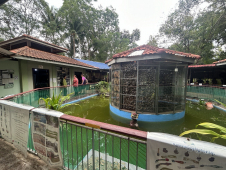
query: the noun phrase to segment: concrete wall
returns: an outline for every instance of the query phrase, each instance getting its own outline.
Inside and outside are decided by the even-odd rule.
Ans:
[[[14,79],[14,88],[4,89],[4,86],[0,86],[0,98],[7,95],[17,94],[21,92],[25,92],[33,89],[34,87],[33,80],[33,76],[32,69],[34,68],[40,69],[41,66],[44,69],[48,69],[49,73],[50,87],[57,86],[57,82],[55,81],[54,83],[54,78],[56,81],[57,77],[57,68],[55,67],[65,67],[67,66],[49,64],[45,63],[37,62],[22,60],[17,61],[7,60],[0,60],[0,70],[5,70],[9,69],[10,70],[14,70],[14,75],[13,73]],[[86,69],[75,67],[67,67],[68,68],[70,69],[70,84],[72,85],[73,80],[74,72],[81,72],[86,75]]]
[[[9,70],[14,70],[14,75],[13,73],[14,81],[14,86],[13,88],[5,89],[4,90],[4,85],[2,86],[0,86],[0,98],[7,95],[16,94],[20,93],[20,83],[19,66],[18,61],[6,60],[2,60],[4,59],[0,60],[0,70],[6,70],[11,69]]]
[[[49,75],[50,85],[51,87],[55,85],[56,87],[56,83],[53,83],[53,78],[56,78],[56,67],[55,65],[43,63],[37,62],[28,61],[22,60],[21,63],[22,82],[22,90],[23,92],[31,90],[34,88],[33,79],[32,69],[34,68],[39,69],[40,65],[43,69],[45,69],[49,70]]]
[[[50,64],[37,62],[29,61],[22,60],[21,63],[22,82],[22,90],[23,92],[31,90],[34,88],[33,81],[32,69],[35,68],[39,69],[39,68],[41,65],[43,69],[48,69],[49,71],[49,73],[50,87],[57,86],[57,82],[52,81],[55,79],[56,81],[57,77],[57,67],[65,67],[70,69],[70,83],[72,86],[73,76],[75,71],[77,72],[81,72],[85,74],[86,74],[86,70],[82,68],[72,67],[66,67],[66,66]]]

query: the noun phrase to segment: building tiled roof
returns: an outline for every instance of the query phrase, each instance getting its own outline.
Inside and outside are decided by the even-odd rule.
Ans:
[[[105,64],[106,64],[113,60],[113,58],[110,59],[106,61],[105,60]]]
[[[226,62],[226,59],[222,59],[224,60],[220,60],[218,61],[212,63],[215,64]]]
[[[91,65],[95,67],[98,67],[100,69],[107,69],[107,70],[111,68],[107,65],[107,64],[99,62],[92,61],[88,60],[76,59],[77,60],[84,63]]]
[[[59,62],[64,63],[76,65],[92,68],[98,69],[98,68],[82,62],[76,60],[65,56],[56,54],[50,53],[43,51],[31,48],[27,46],[25,46],[20,48],[11,50],[11,52],[12,52],[18,55],[32,58],[44,60]]]
[[[213,67],[217,65],[215,64],[206,64],[204,65],[191,65],[187,67],[191,68],[195,68],[206,67]]]
[[[5,43],[13,40],[21,39],[23,37],[27,37],[34,40],[48,44],[54,46],[58,48],[64,49],[64,50],[68,51],[68,49],[63,47],[61,47],[57,45],[50,43],[46,41],[41,40],[39,39],[26,34],[21,35],[23,36],[18,37],[8,40],[1,42],[0,44],[1,46],[1,43]]]
[[[200,58],[200,56],[194,54],[181,52],[167,49],[161,48],[156,47],[148,45],[144,45],[137,47],[120,53],[113,55],[113,58],[117,58],[130,57],[129,55],[134,52],[137,51],[142,51],[142,54],[138,56],[141,56],[151,54],[161,54],[165,53],[168,54],[172,54],[184,57],[195,58]],[[135,55],[130,55],[133,56]]]

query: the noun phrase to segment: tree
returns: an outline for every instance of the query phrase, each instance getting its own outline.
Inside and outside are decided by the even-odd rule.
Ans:
[[[180,48],[182,48],[182,51],[190,53],[191,51],[191,47],[190,47],[192,39],[194,38],[194,36],[193,32],[195,24],[194,23],[194,17],[191,11],[191,10],[198,2],[195,0],[180,0],[179,3],[178,9],[177,9],[169,15],[167,21],[162,25],[160,29],[160,33],[163,34],[172,41],[175,42],[175,45],[180,44]]]
[[[92,6],[91,1],[87,1],[79,0],[76,1],[72,0],[65,0],[63,6],[59,9],[59,14],[65,24],[64,34],[63,35],[65,44],[69,50],[68,56],[75,57],[74,54],[77,53],[76,57],[80,57],[85,59],[104,62],[108,58],[109,58],[114,54],[130,48],[136,46],[135,42],[140,39],[140,31],[136,28],[130,35],[129,31],[124,31],[120,32],[119,26],[118,15],[112,7],[108,7],[104,9],[101,6],[97,9]],[[74,34],[71,34],[73,30]]]
[[[166,36],[173,44],[169,48],[173,50],[183,51],[184,52],[193,53],[201,55],[201,60],[199,60],[199,64],[203,64],[212,63],[215,59],[224,58],[225,54],[224,50],[217,51],[218,53],[214,52],[225,44],[226,38],[225,28],[226,26],[226,6],[225,1],[221,0],[202,0],[204,1],[196,0],[195,1],[189,0],[180,0],[178,8],[172,13],[168,17],[167,21],[161,26],[160,31],[162,37]],[[195,10],[196,7],[201,6],[205,2],[209,6],[206,8],[200,8],[200,11]]]
[[[59,10],[53,7],[49,8],[49,6],[47,6],[41,16],[41,33],[43,37],[44,35],[45,40],[54,43],[52,44],[61,45],[61,44],[62,38],[61,40],[62,33],[64,29],[64,24],[61,19],[58,12]]]
[[[49,5],[43,0],[11,0],[1,6],[0,7],[0,32],[6,39],[13,38],[19,36],[23,34],[34,35],[36,35],[38,31],[37,31],[40,27],[40,19],[42,14],[45,10],[45,8]]]
[[[158,47],[158,37],[150,35],[149,37],[149,41],[148,41],[147,45],[152,45],[150,46]]]

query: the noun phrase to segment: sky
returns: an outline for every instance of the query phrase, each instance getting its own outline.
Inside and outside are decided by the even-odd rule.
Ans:
[[[173,11],[176,7],[178,0],[98,0],[97,2],[93,2],[94,7],[97,7],[101,5],[101,6],[105,8],[105,7],[112,6],[116,11],[119,16],[119,26],[121,30],[129,30],[131,34],[132,32],[136,28],[140,30],[141,34],[140,39],[137,43],[138,45],[142,45],[147,43],[151,34],[153,36],[157,35],[160,27],[166,20],[169,13]],[[46,0],[49,4],[51,6],[55,6],[53,7],[59,8],[63,5],[63,0]]]

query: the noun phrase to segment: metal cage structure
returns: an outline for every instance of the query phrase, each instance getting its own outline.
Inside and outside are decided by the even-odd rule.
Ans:
[[[130,112],[135,112],[138,114],[172,114],[184,111],[185,109],[186,85],[187,79],[186,81],[188,66],[188,64],[184,64],[180,62],[170,62],[167,60],[140,60],[134,61],[118,63],[111,64],[111,98],[110,105],[118,109]]]

